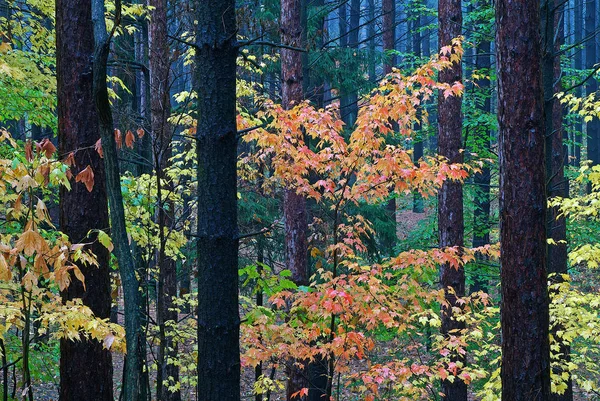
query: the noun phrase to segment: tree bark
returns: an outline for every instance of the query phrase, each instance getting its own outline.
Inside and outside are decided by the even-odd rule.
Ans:
[[[449,181],[443,183],[438,196],[438,204],[439,244],[440,248],[457,246],[462,247],[464,242],[463,189],[461,183]],[[460,163],[464,160],[461,151],[462,143],[462,115],[461,110],[462,98],[457,96],[445,97],[441,92],[438,97],[438,153],[453,163]],[[440,268],[440,283],[445,292],[447,306],[442,308],[442,318],[441,333],[445,336],[451,335],[453,330],[460,330],[465,328],[464,323],[456,320],[452,309],[459,306],[456,301],[465,294],[465,275],[463,266],[457,269],[447,264],[442,264]],[[439,26],[439,47],[450,45],[452,40],[462,34],[462,18],[461,1],[451,0],[440,0],[438,4]],[[453,382],[442,380],[442,390],[448,401],[467,401],[467,385],[457,377]],[[439,82],[446,83],[462,82],[462,62],[457,62],[451,67],[439,72]],[[451,357],[454,362],[466,363],[466,357],[455,352]]]
[[[237,169],[236,86],[236,58],[239,50],[236,35],[235,0],[204,0],[195,2],[197,24],[196,29],[196,66],[193,78],[194,89],[198,95],[197,161],[198,189],[198,240],[197,245],[198,265],[198,401],[240,401],[240,370],[238,282]]]
[[[154,162],[156,170],[159,238],[158,263],[159,274],[158,285],[157,320],[159,331],[159,345],[157,363],[157,399],[164,401],[181,401],[180,390],[170,391],[168,385],[179,382],[179,367],[172,363],[168,359],[177,360],[177,344],[169,331],[168,322],[177,323],[178,314],[174,307],[173,299],[177,296],[177,277],[175,260],[166,255],[166,249],[168,238],[173,228],[174,215],[173,217],[174,204],[167,199],[172,188],[165,173],[171,154],[172,129],[167,121],[170,115],[170,61],[167,18],[167,0],[150,0],[149,5],[153,7],[149,29],[149,56],[151,96],[151,127],[154,140]]]
[[[502,356],[502,399],[518,401],[548,400],[550,396],[549,341],[549,319],[546,262],[546,202],[544,156],[544,104],[541,69],[540,0],[525,1],[496,0],[498,80],[499,91],[498,104],[500,175],[501,298]]]
[[[382,0],[383,26],[383,52],[395,50],[395,45],[396,37],[395,33],[396,29],[395,18],[396,13],[395,11],[396,5],[395,0]],[[397,62],[395,54],[388,57],[386,56],[383,69],[384,74],[388,74],[392,71],[392,67],[396,65]]]
[[[307,236],[308,226],[306,200],[302,195],[296,193],[296,188],[287,188],[285,192],[284,205],[285,227],[286,259],[287,268],[291,271],[291,278],[299,286],[308,284],[308,266],[307,262],[308,250]],[[294,50],[281,49],[281,70],[282,106],[286,109],[290,109],[301,102],[304,96],[303,87],[302,53]],[[282,44],[297,47],[302,47],[302,26],[301,21],[302,5],[301,0],[281,0],[281,24]],[[287,400],[292,400],[292,394],[309,387],[307,368],[304,361],[288,360],[286,371],[288,378],[286,392]],[[305,399],[297,397],[293,399]]]
[[[559,53],[564,36],[563,19],[563,7],[559,5],[553,0],[545,0],[542,4],[541,14],[542,20],[541,24],[543,49],[543,61],[542,70],[544,93],[546,178],[547,176],[547,197],[568,197],[568,187],[564,171],[565,156],[563,142],[563,108],[560,100],[553,95],[562,91],[560,58]],[[567,240],[566,231],[566,219],[561,215],[558,207],[547,208],[547,235],[554,240],[556,244],[548,244],[547,259],[547,266],[548,272],[557,274],[551,278],[551,282],[558,283],[563,281],[561,274],[567,273],[567,245],[563,242]],[[559,344],[558,366],[552,369],[559,377],[563,372],[562,366],[570,361],[570,346],[563,344]],[[570,377],[567,381],[567,388],[563,394],[552,393],[549,398],[553,401],[573,401],[572,381]],[[556,325],[552,329],[553,337],[560,341],[558,332],[565,329]]]
[[[59,152],[63,156],[75,151],[75,165],[70,168],[75,175],[89,164],[94,172],[96,182],[90,193],[82,183],[73,183],[70,191],[60,188],[60,228],[74,242],[92,242],[91,250],[96,255],[99,267],[92,267],[81,264],[77,265],[85,276],[86,289],[78,280],[73,280],[70,286],[62,293],[63,301],[79,298],[100,318],[110,317],[111,293],[109,251],[97,241],[95,235],[88,237],[89,230],[107,230],[109,226],[107,195],[104,180],[104,164],[93,147],[100,136],[97,111],[94,105],[93,91],[92,58],[94,50],[94,41],[90,0],[56,0],[58,121]],[[89,340],[73,341],[61,340],[60,377],[59,400],[72,401],[84,399],[103,401],[113,400],[112,360],[110,351],[105,349],[100,342]]]
[[[92,0],[92,18],[93,22],[95,47],[93,61],[93,92],[98,116],[106,174],[105,179],[109,203],[109,212],[111,227],[111,235],[114,246],[114,251],[118,261],[123,288],[125,311],[126,350],[127,354],[123,378],[123,399],[144,401],[140,396],[143,392],[140,385],[144,367],[142,362],[146,359],[142,351],[144,343],[143,338],[140,302],[139,285],[135,270],[135,262],[130,250],[126,227],[123,200],[121,190],[118,157],[117,153],[112,115],[106,82],[107,70],[107,62],[110,50],[110,44],[114,31],[108,33],[106,29],[104,0]],[[120,18],[120,1],[116,1],[116,19],[115,26],[119,24]]]

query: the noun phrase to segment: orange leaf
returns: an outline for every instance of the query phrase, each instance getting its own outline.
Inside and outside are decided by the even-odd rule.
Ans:
[[[133,149],[133,145],[135,141],[135,138],[131,130],[129,130],[126,132],[125,141],[126,146],[132,149]]]
[[[63,162],[65,164],[69,166],[74,166],[75,164],[75,159],[74,152],[70,152],[68,156],[67,156]]]
[[[308,388],[302,388],[302,389],[292,394],[291,397],[293,399],[297,397],[302,398],[300,397],[304,397],[308,395]]]
[[[32,144],[31,140],[26,141],[25,150],[26,159],[28,162],[32,162],[33,161],[33,157]]]
[[[138,128],[137,131],[138,138],[141,139],[144,137],[145,133],[144,129],[142,128]]]
[[[46,157],[49,158],[53,155],[56,150],[56,148],[52,142],[47,138],[44,138],[40,143],[40,147],[42,151],[44,151]]]
[[[93,188],[94,184],[94,175],[93,171],[89,165],[76,176],[76,182],[80,182],[84,183],[88,191],[91,192]]]

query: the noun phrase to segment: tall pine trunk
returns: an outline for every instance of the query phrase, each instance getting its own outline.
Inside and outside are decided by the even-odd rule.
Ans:
[[[196,65],[193,75],[193,86],[198,96],[197,114],[198,118],[197,134],[198,216],[197,250],[198,260],[198,371],[197,398],[203,401],[240,401],[240,358],[239,335],[240,320],[238,308],[238,258],[237,189],[236,68],[238,49],[236,34],[235,0],[203,0],[194,2],[197,22],[195,36]]]
[[[498,104],[500,179],[501,299],[502,357],[501,379],[502,383],[502,399],[516,401],[546,401],[550,396],[549,337],[549,317],[546,264],[546,207],[544,143],[545,139],[544,104],[541,69],[540,0],[519,1],[496,0],[498,81],[499,93]]]
[[[461,182],[445,181],[440,190],[438,197],[438,216],[439,244],[440,248],[451,247],[463,247],[464,242],[463,190]],[[461,150],[462,144],[462,114],[461,110],[462,98],[457,96],[446,97],[441,92],[438,97],[438,151],[440,155],[447,158],[451,163],[461,163],[463,158]],[[441,313],[442,319],[441,334],[447,337],[457,330],[465,329],[464,322],[456,320],[452,309],[459,306],[456,299],[465,295],[465,275],[463,267],[456,268],[444,263],[440,268],[440,283],[445,292],[447,306],[443,307]],[[461,1],[451,0],[440,0],[438,4],[439,26],[439,47],[447,46],[462,33],[462,18]],[[467,401],[467,387],[465,382],[456,377],[453,382],[446,380],[442,380],[442,390],[448,401]],[[458,62],[439,73],[439,81],[444,83],[462,82],[462,63]],[[452,361],[464,364],[467,358],[455,352],[451,357]]]
[[[96,255],[99,267],[78,265],[85,277],[86,288],[76,279],[71,284],[62,294],[64,301],[80,298],[100,318],[110,317],[111,293],[109,251],[92,237],[88,237],[88,231],[98,229],[105,230],[109,225],[107,195],[104,180],[104,165],[98,153],[91,150],[100,137],[98,118],[93,96],[93,77],[91,73],[94,42],[90,0],[56,0],[58,122],[59,150],[62,156],[75,151],[75,164],[71,168],[74,175],[90,165],[97,180],[91,192],[82,183],[73,183],[70,191],[60,188],[60,229],[74,241],[92,243],[91,250]],[[100,342],[89,340],[73,341],[62,339],[60,345],[60,385],[59,400],[64,401],[74,401],[84,399],[103,401],[113,400],[112,360],[110,351],[105,349]]]

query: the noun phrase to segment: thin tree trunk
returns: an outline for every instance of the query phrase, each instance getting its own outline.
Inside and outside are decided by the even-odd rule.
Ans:
[[[88,237],[89,230],[107,230],[109,225],[106,187],[104,181],[104,166],[97,152],[77,149],[93,148],[100,136],[98,118],[93,95],[93,76],[90,72],[94,46],[91,0],[57,0],[56,8],[58,109],[59,131],[59,149],[61,156],[75,151],[75,164],[71,168],[75,175],[89,164],[94,172],[96,181],[91,193],[80,183],[73,183],[70,191],[60,188],[60,229],[75,242],[92,242],[91,251],[96,255],[99,267],[78,265],[84,275],[86,287],[77,280],[73,280],[70,286],[61,294],[64,302],[78,297],[100,318],[110,317],[111,293],[109,251],[97,241],[94,234]],[[110,351],[105,349],[100,342],[93,340],[70,341],[65,339],[60,342],[61,351],[59,400],[72,401],[84,399],[103,401],[113,400],[112,360]]]
[[[196,11],[196,62],[193,85],[198,97],[197,159],[198,191],[198,240],[197,244],[198,266],[198,372],[197,399],[204,401],[240,401],[240,371],[238,279],[237,173],[236,84],[236,61],[238,50],[236,35],[235,0],[203,0],[195,3]]]
[[[291,271],[291,278],[298,285],[308,285],[307,257],[308,253],[307,235],[308,227],[306,200],[302,195],[296,193],[296,188],[290,188],[285,191],[284,205],[285,227],[286,259],[287,268]],[[303,79],[302,54],[297,51],[286,49],[281,49],[281,74],[282,104],[284,108],[289,109],[300,103],[303,99]],[[281,25],[282,43],[295,47],[302,47],[302,31],[301,19],[302,7],[301,0],[282,0],[281,5]],[[287,400],[291,400],[292,394],[309,387],[308,378],[308,370],[302,361],[289,360],[287,364],[287,386],[286,390]]]
[[[157,363],[157,399],[164,401],[181,401],[180,390],[171,391],[168,386],[179,382],[179,367],[168,360],[177,360],[177,345],[168,327],[169,322],[176,323],[178,316],[172,300],[177,296],[177,280],[175,260],[166,255],[166,248],[169,235],[172,229],[174,204],[168,201],[168,194],[173,191],[164,170],[168,167],[171,154],[172,129],[167,120],[170,115],[170,59],[168,39],[167,0],[150,0],[149,5],[154,8],[151,12],[149,31],[149,50],[151,93],[151,126],[155,143],[154,150],[154,162],[156,170],[159,238],[158,263],[159,272],[158,287],[157,320],[159,331],[159,345]]]
[[[440,190],[438,197],[438,204],[439,244],[440,248],[457,246],[462,247],[464,242],[463,190],[461,182],[445,181]],[[461,110],[462,98],[457,96],[445,97],[441,92],[438,97],[438,140],[439,154],[453,163],[460,163],[464,160],[461,151],[462,145],[462,115]],[[442,319],[441,334],[447,337],[454,331],[464,329],[464,323],[455,319],[453,311],[453,307],[460,307],[456,299],[465,295],[465,275],[463,267],[456,268],[444,263],[440,268],[440,283],[445,292],[447,306],[442,308]],[[462,18],[461,1],[451,0],[440,0],[438,4],[439,26],[439,47],[450,45],[452,40],[462,34]],[[447,401],[467,401],[467,387],[464,381],[456,377],[453,382],[442,380],[442,389]],[[458,62],[451,67],[440,72],[439,79],[442,83],[462,82],[462,63]],[[455,352],[451,357],[452,361],[466,363],[466,357]]]
[[[541,69],[540,0],[519,1],[496,0],[498,81],[499,91],[498,103],[500,176],[501,293],[502,359],[502,399],[514,401],[544,401],[550,398],[549,341],[549,318],[546,263],[546,210],[543,95]]]
[[[412,38],[412,51],[416,61],[418,63],[421,56],[421,51],[422,37],[419,31],[422,19],[418,13],[413,21]],[[413,160],[416,165],[418,165],[420,160],[424,154],[424,149],[423,145],[424,137],[421,123],[416,123],[414,129],[416,134],[414,139],[413,152]],[[419,192],[415,191],[413,194],[413,213],[424,213],[424,202],[423,198]],[[420,120],[421,116],[419,111],[418,117]]]
[[[564,172],[565,157],[563,143],[563,108],[559,99],[553,95],[563,90],[560,83],[561,69],[559,52],[564,37],[563,12],[562,6],[557,6],[556,0],[545,0],[542,5],[541,14],[541,26],[543,45],[542,72],[544,89],[545,137],[546,176],[548,180],[546,189],[548,198],[559,196],[564,197],[568,196],[567,184]],[[547,235],[554,240],[555,244],[548,244],[547,261],[548,274],[555,273],[551,280],[555,283],[563,282],[561,274],[565,274],[567,270],[567,247],[564,243],[566,239],[566,220],[560,213],[559,207],[547,208]],[[561,376],[564,371],[561,366],[570,362],[570,346],[560,343],[559,348],[558,365],[553,370],[556,375]],[[567,388],[563,394],[552,393],[549,398],[553,401],[573,401],[572,381],[570,377],[567,381]],[[555,325],[552,329],[553,338],[561,341],[558,331],[564,331],[563,327]]]
[[[94,29],[95,48],[93,60],[93,85],[94,99],[98,113],[100,130],[106,175],[106,188],[108,196],[111,231],[115,254],[118,260],[124,295],[125,313],[126,346],[127,356],[124,370],[123,389],[123,396],[125,400],[138,400],[141,393],[140,385],[143,367],[141,361],[145,359],[142,353],[142,331],[139,286],[135,271],[135,262],[129,247],[129,243],[126,228],[123,200],[121,190],[119,168],[112,116],[106,83],[107,63],[113,31],[109,34],[106,29],[104,0],[92,0],[92,17]],[[120,19],[120,1],[116,1],[117,26]]]

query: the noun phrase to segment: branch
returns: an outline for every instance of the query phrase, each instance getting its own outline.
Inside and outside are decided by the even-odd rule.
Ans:
[[[271,42],[270,41],[256,40],[249,40],[245,41],[240,41],[239,44],[240,47],[252,45],[270,46],[272,47],[286,49],[301,52],[307,52],[306,48],[301,48],[284,44]]]

